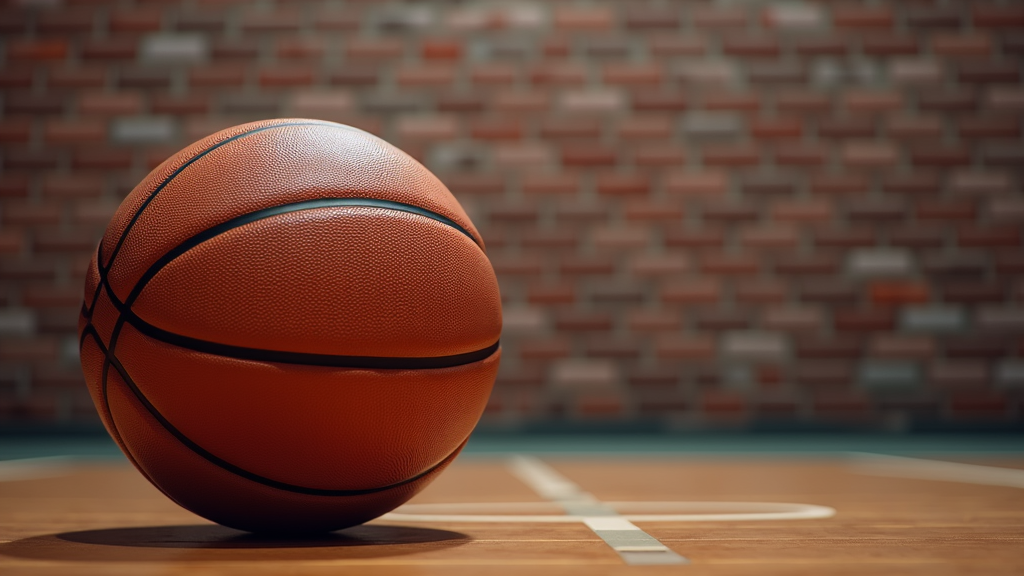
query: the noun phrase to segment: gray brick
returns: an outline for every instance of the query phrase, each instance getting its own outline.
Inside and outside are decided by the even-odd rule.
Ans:
[[[817,308],[805,307],[794,307],[781,307],[768,309],[765,313],[762,322],[763,326],[773,329],[791,331],[810,331],[820,328],[824,321],[821,311]]]
[[[767,20],[776,27],[786,30],[806,30],[824,27],[827,23],[822,10],[819,6],[806,3],[792,3],[788,3],[768,6],[765,13]]]
[[[987,212],[993,220],[1024,222],[1024,198],[996,198],[989,203]]]
[[[30,335],[34,333],[36,328],[36,318],[34,313],[31,309],[15,308],[5,308],[0,310],[0,335],[5,335],[9,336],[18,335]]]
[[[80,357],[80,352],[79,339],[74,336],[68,336],[61,340],[59,351],[60,357],[60,361],[69,365],[75,365],[79,363]]]
[[[266,115],[274,115],[278,114],[283,99],[279,95],[271,94],[233,94],[224,96],[222,101],[223,111],[229,114]]]
[[[910,253],[905,250],[885,248],[878,249],[864,249],[853,251],[849,256],[847,269],[850,274],[863,277],[892,276],[905,275],[911,273],[914,267]]]
[[[503,324],[502,331],[510,333],[534,333],[543,331],[547,324],[547,317],[542,309],[530,307],[513,307],[503,309]]]
[[[995,381],[997,386],[1001,388],[1024,388],[1024,360],[1020,359],[1009,359],[1003,361],[996,366],[995,375]]]
[[[386,10],[377,17],[377,24],[382,30],[395,32],[404,31],[412,31],[429,27],[435,20],[434,10],[427,6],[406,5],[401,7],[395,7]]]
[[[206,61],[209,53],[209,46],[207,40],[203,36],[195,34],[153,34],[145,37],[140,41],[139,58],[144,61],[153,62],[174,62],[189,63]]]
[[[974,195],[983,195],[1009,193],[1012,189],[1012,184],[1007,174],[999,172],[964,171],[953,174],[950,180],[949,187],[950,192],[957,194]]]
[[[557,389],[610,389],[616,387],[618,376],[614,362],[603,360],[566,359],[559,362],[553,367],[553,383]]]
[[[675,76],[686,83],[691,83],[696,86],[707,85],[736,85],[740,79],[740,73],[734,64],[722,61],[700,60],[682,63],[675,71]]]
[[[940,360],[929,365],[928,378],[933,385],[946,388],[955,387],[983,387],[989,382],[989,370],[986,362],[981,361],[945,360]]]
[[[877,83],[879,79],[879,72],[875,65],[865,61],[840,61],[825,59],[816,61],[811,71],[811,83],[824,87],[829,87],[851,85],[863,85]]]
[[[914,363],[895,361],[866,360],[860,364],[858,372],[858,380],[861,387],[872,389],[903,389],[917,386],[920,378],[918,366]]]
[[[889,76],[892,83],[903,85],[931,85],[938,84],[943,79],[944,73],[942,65],[937,60],[914,58],[896,59],[889,64]]]
[[[736,137],[743,129],[743,121],[737,114],[706,112],[690,112],[685,115],[681,122],[681,128],[685,136],[693,138],[709,138]]]
[[[953,332],[963,330],[966,326],[966,316],[963,309],[957,307],[939,306],[922,306],[918,307],[908,307],[903,309],[900,320],[900,326],[903,330],[922,332]]]
[[[723,334],[721,345],[722,354],[727,357],[750,359],[767,359],[780,360],[784,358],[788,351],[788,341],[782,334],[770,332],[737,331]]]
[[[404,95],[382,94],[372,94],[365,97],[362,103],[363,107],[367,112],[384,113],[390,113],[409,112],[421,110],[425,108],[427,104],[423,97],[410,94]]]
[[[785,83],[804,83],[807,77],[807,71],[805,67],[802,63],[792,62],[771,62],[767,63],[755,62],[751,62],[747,68],[747,77],[749,82],[756,83],[772,83],[776,84]]]
[[[986,330],[995,331],[1024,332],[1024,307],[986,307],[978,309],[975,319],[978,327]]]
[[[460,143],[444,143],[433,146],[428,158],[428,164],[430,168],[442,171],[451,170],[471,170],[477,168],[485,163],[486,159],[484,151],[478,146],[471,146]]]
[[[167,142],[173,140],[177,133],[177,125],[171,117],[122,117],[113,119],[110,129],[110,136],[112,141],[122,144],[143,144]]]

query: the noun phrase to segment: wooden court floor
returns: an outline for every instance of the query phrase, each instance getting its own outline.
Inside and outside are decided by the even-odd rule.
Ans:
[[[652,575],[899,574],[1024,574],[1024,458],[907,458],[839,455],[830,457],[704,456],[464,456],[396,516],[312,540],[276,540],[257,537],[212,525],[173,505],[126,464],[115,461],[24,460],[0,463],[0,575],[108,575],[320,574],[399,575],[525,574],[530,575],[648,574]],[[564,515],[574,507],[599,516],[596,524]],[[763,519],[765,513],[791,514],[790,519]],[[648,563],[650,558],[667,558],[671,563]]]

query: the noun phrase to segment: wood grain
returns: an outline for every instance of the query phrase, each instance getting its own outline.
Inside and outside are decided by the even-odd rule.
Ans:
[[[808,574],[1024,574],[1024,490],[929,480],[862,475],[844,459],[692,458],[544,458],[554,468],[603,501],[751,501],[817,504],[837,508],[837,516],[829,519],[761,522],[637,523],[644,530],[693,562],[686,566],[628,566],[583,524],[397,523],[380,521],[313,540],[268,540],[208,524],[168,501],[127,465],[113,462],[72,465],[53,477],[0,482],[0,575],[158,574],[162,575],[265,574],[455,575],[470,574],[590,575],[649,574],[737,575]],[[511,475],[502,459],[464,457],[412,502],[417,503],[493,502],[537,502],[541,499]],[[976,463],[1021,468],[1024,461],[1005,457]]]

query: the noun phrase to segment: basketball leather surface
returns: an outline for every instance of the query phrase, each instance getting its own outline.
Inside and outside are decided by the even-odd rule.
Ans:
[[[481,237],[454,197],[426,168],[387,142],[354,128],[316,120],[286,119],[246,124],[217,133],[176,154],[155,169],[130,193],[114,216],[88,269],[80,326],[82,370],[105,427],[131,461],[159,489],[180,505],[218,523],[248,531],[294,533],[334,530],[364,522],[397,507],[424,487],[457,456],[486,404],[500,360],[501,298]]]

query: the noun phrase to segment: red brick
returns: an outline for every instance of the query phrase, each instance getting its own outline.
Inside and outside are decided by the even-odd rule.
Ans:
[[[987,56],[993,51],[993,43],[990,35],[983,33],[944,33],[934,35],[931,40],[931,48],[934,53],[941,56]]]
[[[608,166],[613,165],[616,161],[616,154],[615,149],[598,144],[573,144],[562,147],[562,161],[565,166]]]
[[[694,336],[674,334],[670,334],[659,338],[656,344],[656,353],[659,358],[693,360],[714,358],[716,354],[716,347],[713,339],[705,336]]]
[[[395,73],[397,83],[401,86],[436,86],[451,85],[456,79],[456,69],[449,64],[420,64],[399,67]]]
[[[494,102],[494,107],[496,111],[502,112],[532,114],[546,110],[549,106],[549,99],[547,94],[542,92],[508,92],[495,95]]]
[[[792,40],[792,44],[796,52],[803,56],[839,56],[845,54],[850,48],[852,43],[841,38],[837,37],[813,37],[809,38],[796,38]]]
[[[927,200],[918,203],[916,211],[917,218],[927,220],[974,220],[977,212],[976,207],[971,201],[955,201]]]
[[[872,283],[868,287],[868,292],[872,302],[881,305],[898,305],[929,302],[930,292],[928,285],[918,282],[877,281]]]
[[[959,68],[959,78],[962,83],[971,84],[993,83],[1012,84],[1018,84],[1020,77],[1019,71],[1016,64],[1012,62],[971,62]]]
[[[690,266],[689,261],[684,255],[676,254],[656,254],[652,255],[638,255],[630,260],[630,269],[633,275],[638,277],[659,276],[668,276],[677,275],[688,270]]]
[[[563,258],[559,266],[560,272],[564,275],[611,275],[614,271],[614,264],[611,259],[602,255],[603,256],[572,256]]]
[[[83,60],[126,60],[135,58],[137,49],[137,42],[135,39],[123,38],[113,38],[111,39],[98,39],[85,41],[82,45],[80,53]]]
[[[62,210],[60,205],[52,202],[44,204],[25,202],[4,204],[3,222],[12,225],[55,225],[60,222]]]
[[[701,410],[710,416],[740,416],[748,410],[748,401],[737,392],[721,390],[709,390],[704,392],[701,404]]]
[[[903,106],[903,98],[901,94],[896,92],[882,92],[850,91],[845,94],[843,100],[843,105],[852,112],[877,113],[882,113],[891,112],[898,109]]]
[[[85,33],[93,29],[96,14],[94,10],[84,10],[72,8],[46,11],[39,14],[36,25],[39,32],[46,34],[54,34],[65,35]]]
[[[694,195],[699,196],[720,196],[726,193],[728,189],[728,180],[725,174],[717,171],[691,172],[680,171],[669,174],[665,184],[666,191],[671,194],[678,194],[688,196]]]
[[[883,56],[890,57],[900,55],[918,54],[919,50],[917,41],[914,37],[904,36],[882,35],[865,38],[862,44],[862,50],[865,54],[873,56]]]
[[[673,122],[670,117],[659,115],[639,115],[625,118],[620,121],[617,128],[618,138],[625,140],[642,140],[646,139],[663,140],[669,139],[673,130]],[[637,102],[634,98],[634,108]]]
[[[586,356],[600,358],[610,358],[620,360],[634,360],[640,357],[642,349],[639,343],[619,337],[599,337],[601,338],[591,338],[586,347]]]
[[[600,137],[602,124],[599,119],[572,117],[557,117],[542,121],[540,128],[540,135],[545,138],[554,139],[568,138],[573,139],[595,139]]]
[[[893,26],[893,16],[891,8],[887,6],[858,6],[844,8],[838,7],[833,10],[833,22],[836,27],[843,28],[888,28]]]
[[[554,21],[556,28],[567,30],[606,30],[612,28],[614,21],[614,14],[610,8],[594,6],[583,7],[575,6],[556,6],[554,10]]]
[[[675,34],[647,35],[650,53],[657,57],[690,56],[705,54],[707,48],[706,43],[701,37],[681,36]]]
[[[61,155],[55,150],[24,150],[14,149],[6,152],[3,159],[3,165],[5,169],[22,170],[39,170],[56,168],[60,160]]]
[[[779,94],[776,100],[776,106],[780,112],[792,113],[798,115],[812,114],[827,111],[831,106],[832,100],[828,95],[810,92],[790,92]]]
[[[544,174],[528,174],[525,175],[523,183],[523,192],[526,194],[539,194],[543,195],[560,194],[575,194],[580,187],[579,178],[571,174],[556,174],[552,175]]]
[[[146,32],[159,30],[161,26],[162,15],[162,11],[151,9],[137,9],[135,10],[115,10],[111,13],[108,25],[110,31],[115,33],[130,32]]]
[[[884,141],[862,141],[860,142],[851,142],[845,145],[842,151],[842,160],[844,164],[853,167],[886,167],[895,165],[899,160],[899,151],[892,143]]]
[[[937,192],[940,188],[940,181],[936,175],[927,173],[913,173],[911,174],[903,174],[891,175],[883,180],[882,186],[885,191],[903,194],[932,194]]]
[[[398,59],[404,51],[404,45],[400,39],[394,38],[366,38],[356,37],[348,39],[346,43],[346,54],[349,59],[358,62],[367,60]]]
[[[13,174],[9,173],[0,173],[0,198],[18,198],[27,197],[30,184],[30,179],[28,175],[24,174]]]
[[[629,5],[625,10],[624,18],[626,27],[633,29],[672,28],[677,28],[680,22],[679,7],[665,6],[641,6]]]
[[[877,240],[877,231],[869,228],[852,227],[854,228],[834,229],[825,229],[817,230],[814,234],[814,241],[817,246],[832,248],[848,248],[874,246]]]
[[[462,57],[463,49],[462,44],[455,40],[435,38],[436,39],[426,39],[422,41],[420,48],[421,57],[425,60],[457,60]]]
[[[740,93],[712,91],[704,94],[701,104],[704,109],[714,111],[731,111],[743,113],[752,113],[758,111],[761,106],[761,102],[757,95],[748,93]]]
[[[570,346],[568,341],[563,337],[551,337],[553,338],[532,339],[521,343],[520,348],[520,356],[525,360],[553,360],[568,357],[570,353]]]
[[[298,37],[296,38],[284,38],[277,41],[276,51],[278,58],[291,60],[292,59],[316,59],[322,57],[325,51],[323,39],[319,38],[310,38]]]
[[[612,63],[604,65],[603,72],[604,82],[609,85],[648,86],[661,84],[664,76],[662,65],[656,63],[648,63],[644,64],[634,63]]]
[[[967,148],[959,146],[948,146],[937,145],[935,146],[921,147],[915,150],[911,151],[911,160],[913,164],[920,166],[938,166],[942,167],[966,165],[970,164],[971,158],[970,152]]]
[[[562,229],[551,230],[534,228],[523,233],[522,243],[524,247],[531,248],[557,249],[562,248],[575,248],[578,239],[576,232],[572,230]]]
[[[883,309],[858,309],[854,310],[837,310],[834,314],[834,326],[837,331],[845,332],[886,331],[892,330],[895,325],[895,316],[891,310]]]
[[[290,10],[282,10],[274,12],[251,12],[243,16],[241,23],[241,27],[244,31],[257,32],[270,32],[293,31],[298,29],[300,25],[300,18],[297,12]]]
[[[915,117],[895,116],[888,119],[888,135],[893,138],[903,140],[917,139],[933,141],[942,137],[944,123],[941,118],[933,116],[921,116]]]
[[[0,120],[0,142],[9,142],[28,143],[32,132],[32,121],[27,119],[22,119]]]
[[[347,10],[341,12],[332,6],[328,6],[321,9],[315,13],[312,22],[313,26],[319,30],[336,31],[348,31],[358,29],[360,24],[360,15],[357,13],[351,13]]]
[[[527,302],[534,304],[570,304],[576,301],[576,294],[574,286],[568,283],[561,284],[534,284],[529,287],[527,293]]]
[[[505,179],[496,174],[453,174],[444,176],[444,181],[447,186],[453,193],[458,194],[464,193],[469,194],[492,194],[499,193],[505,189]]]
[[[132,159],[132,150],[83,149],[76,152],[73,158],[72,165],[76,168],[110,170],[130,168]]]
[[[1014,117],[970,117],[959,119],[958,124],[958,129],[961,139],[984,138],[1001,138],[1014,139],[1019,138],[1021,132],[1018,118]]]
[[[985,227],[967,226],[961,227],[957,233],[958,245],[965,247],[1019,247],[1021,243],[1022,233],[1020,228],[1012,226],[990,226]]]
[[[833,213],[833,207],[832,203],[816,200],[799,200],[797,201],[785,201],[775,204],[772,209],[772,218],[779,221],[802,222],[826,222],[832,219]]]
[[[803,255],[792,255],[779,258],[775,264],[775,272],[786,275],[831,275],[836,273],[839,268],[838,256],[828,254],[805,254]]]
[[[741,244],[755,249],[795,249],[800,239],[798,231],[789,226],[774,225],[762,226],[754,228],[749,228],[742,231],[739,238]]]
[[[961,393],[954,395],[949,404],[951,413],[957,417],[972,417],[989,419],[1009,415],[1009,405],[1007,399],[996,392],[986,391],[973,391],[969,393]]]
[[[193,114],[204,114],[210,110],[210,104],[208,96],[200,94],[181,95],[183,96],[173,95],[157,94],[153,96],[151,107],[153,113],[158,114],[184,115]]]
[[[92,143],[105,140],[107,135],[107,127],[105,123],[98,120],[83,119],[79,120],[50,120],[45,124],[44,133],[44,140],[53,143]]]
[[[815,166],[823,164],[828,161],[828,152],[820,145],[790,144],[789,143],[777,145],[775,153],[775,162],[780,165],[785,166]]]
[[[73,286],[62,287],[41,285],[28,286],[23,292],[22,299],[24,304],[29,307],[36,308],[59,307],[77,307],[81,305],[82,299],[81,287]]]
[[[609,314],[602,312],[593,312],[577,310],[564,310],[556,313],[555,318],[555,325],[558,330],[569,331],[606,331],[611,329],[612,325],[612,320]]]
[[[674,246],[688,248],[717,248],[724,244],[724,234],[720,229],[714,228],[693,229],[687,228],[682,229],[673,229],[668,231],[665,236],[665,244],[668,246]]]
[[[68,41],[61,39],[17,39],[9,42],[7,46],[7,60],[12,61],[36,61],[59,60],[66,59],[68,52]]]
[[[785,302],[788,298],[789,294],[788,286],[784,283],[776,280],[744,280],[737,281],[734,289],[736,300],[741,303],[760,304],[777,304]]]
[[[797,383],[809,386],[849,386],[854,380],[855,372],[854,368],[848,361],[836,360],[817,360],[803,362],[794,366],[793,378]]]
[[[583,84],[586,79],[586,70],[582,65],[568,62],[549,62],[551,63],[540,64],[533,67],[529,74],[530,81],[535,84],[549,85],[576,85]]]
[[[541,44],[541,50],[546,59],[549,60],[564,58],[569,55],[570,47],[568,40],[564,36],[544,39]]]
[[[669,167],[685,165],[686,161],[686,155],[684,149],[678,146],[669,144],[670,145],[649,145],[636,147],[633,153],[633,161],[636,166],[645,167]]]
[[[977,6],[973,8],[972,20],[975,28],[1019,28],[1024,27],[1024,8],[1017,6],[997,5],[995,6]]]
[[[689,304],[697,304],[718,302],[723,296],[723,288],[718,280],[710,278],[696,278],[694,279],[676,281],[665,286],[661,293],[661,299],[665,302]]]
[[[654,310],[638,309],[628,313],[626,322],[630,330],[634,332],[675,332],[679,330],[681,323],[679,316],[675,312],[666,310]]]
[[[643,91],[632,96],[632,101],[633,109],[642,112],[678,112],[687,109],[688,105],[688,100],[684,95],[679,93],[653,92]],[[671,123],[666,123],[666,129],[670,130]],[[627,122],[630,120],[625,120],[622,122]]]
[[[747,145],[709,145],[704,148],[702,152],[704,164],[708,166],[721,166],[725,167],[746,166],[756,165],[760,163],[760,149]]]
[[[961,281],[954,284],[945,284],[940,287],[943,301],[969,304],[988,303],[1002,303],[1006,298],[1007,286],[982,282],[966,281]]]
[[[0,71],[0,88],[6,89],[9,88],[31,88],[33,81],[33,68],[19,68],[13,69],[9,67]]]
[[[132,115],[139,114],[142,110],[142,98],[139,93],[129,92],[108,93],[104,92],[88,92],[80,95],[78,107],[78,111],[83,114],[114,115]]]
[[[616,174],[604,174],[599,177],[597,181],[597,190],[599,194],[608,195],[634,195],[647,194],[650,189],[650,182],[647,177],[640,175]]]
[[[261,69],[258,74],[258,81],[261,86],[266,87],[281,87],[304,86],[312,85],[315,81],[315,71],[312,67],[289,65]]]
[[[750,11],[740,7],[710,7],[697,5],[690,8],[690,18],[697,29],[719,30],[730,29],[741,29],[746,28],[750,19]]]
[[[775,57],[779,55],[780,49],[779,45],[776,39],[771,37],[734,36],[725,38],[722,43],[722,52],[728,55],[746,57]]]
[[[750,125],[750,132],[753,137],[763,139],[778,139],[799,138],[803,131],[801,122],[794,118],[756,118],[751,120]]]
[[[519,70],[515,65],[490,62],[471,67],[470,72],[470,77],[473,83],[481,85],[509,85],[514,84],[519,76]]]
[[[241,86],[245,81],[245,67],[233,64],[219,64],[192,68],[189,72],[189,84],[194,87],[208,87]]]
[[[734,254],[719,252],[702,254],[700,258],[700,268],[705,274],[724,275],[745,275],[749,276],[756,275],[760,270],[760,262],[758,258],[749,254]]]

